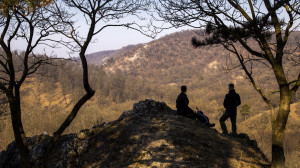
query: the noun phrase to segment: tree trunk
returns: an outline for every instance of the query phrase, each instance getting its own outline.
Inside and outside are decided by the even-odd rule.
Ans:
[[[288,86],[282,86],[284,87],[280,87],[280,104],[278,113],[276,119],[273,123],[272,128],[272,168],[281,168],[285,167],[285,162],[284,147],[284,130],[285,132],[286,125],[290,111],[290,106],[291,100],[290,91]]]
[[[21,161],[21,163],[20,163],[22,168],[29,168],[30,166],[29,150],[28,148],[25,131],[24,131],[21,118],[20,98],[19,88],[15,88],[15,95],[14,97],[12,92],[7,94],[8,99],[9,101],[9,105],[11,113],[11,117],[14,134],[15,139],[18,147]]]

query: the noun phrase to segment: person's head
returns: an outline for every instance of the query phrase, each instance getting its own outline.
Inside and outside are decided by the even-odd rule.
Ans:
[[[234,85],[235,84],[231,83],[227,86],[229,86],[229,90],[233,90],[234,89]]]
[[[182,87],[181,85],[181,90],[184,94],[187,90],[187,87],[184,85]]]

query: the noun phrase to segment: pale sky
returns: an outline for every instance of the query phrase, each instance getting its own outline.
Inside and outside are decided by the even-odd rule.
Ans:
[[[105,29],[101,32],[93,37],[94,42],[90,44],[88,48],[86,53],[88,54],[101,51],[108,50],[115,50],[129,45],[133,45],[143,43],[147,43],[151,41],[172,33],[183,30],[192,29],[188,27],[180,28],[176,29],[176,28],[165,30],[157,35],[155,39],[146,36],[137,31],[133,30],[123,27],[111,27]],[[68,57],[68,51],[67,49],[62,47],[63,48],[58,48],[54,49],[54,53],[59,57]],[[37,52],[42,52],[44,49],[44,47],[39,47]],[[51,49],[47,49],[47,52],[50,52]],[[77,57],[77,54],[73,56]]]
[[[87,50],[86,54],[107,50],[115,50],[129,45],[133,45],[143,43],[147,43],[151,41],[159,38],[168,34],[183,30],[192,29],[188,27],[182,27],[177,29],[175,28],[165,30],[158,34],[154,39],[144,35],[137,31],[123,27],[107,27],[102,31],[98,34],[93,37],[93,43],[90,44]],[[62,46],[54,49],[43,45],[39,45],[34,51],[37,53],[44,54],[46,50],[46,55],[55,55],[58,57],[63,57],[65,58],[69,57],[69,50]],[[86,23],[83,17],[77,16],[77,26],[80,26],[80,34],[82,34],[82,37],[85,37],[89,28]],[[18,50],[25,50],[26,42],[19,39],[14,41],[12,48]],[[124,19],[123,18],[122,23],[129,23],[133,21],[138,23],[143,26],[147,25],[149,21],[143,21],[135,20],[131,17],[128,17]],[[58,35],[54,37],[59,39],[64,36]],[[79,57],[75,53],[72,57]],[[104,26],[101,23],[97,25]],[[109,23],[114,23],[113,21]]]
[[[94,37],[94,39],[97,39],[95,43],[90,44],[90,46],[88,49],[87,53],[91,53],[106,50],[112,50],[119,49],[125,46],[135,44],[143,43],[147,43],[151,41],[159,38],[168,34],[179,31],[184,29],[188,29],[188,27],[182,28],[177,28],[179,29],[174,28],[167,30],[165,30],[159,34],[157,36],[155,39],[153,39],[144,35],[137,31],[129,29],[122,27],[113,27],[105,29],[104,30]]]

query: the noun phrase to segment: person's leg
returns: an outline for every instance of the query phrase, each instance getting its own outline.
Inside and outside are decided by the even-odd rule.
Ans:
[[[191,111],[187,111],[185,115],[185,117],[195,120],[198,119],[201,123],[205,123],[206,122],[205,118],[204,118],[201,116],[190,110]]]
[[[201,117],[197,114],[190,108],[186,110],[188,111],[187,112],[188,118],[190,118],[194,120],[198,119],[199,120],[202,122],[202,117]]]
[[[183,116],[190,119],[195,120],[197,119],[197,115],[191,110],[187,110],[183,112],[182,115]]]
[[[202,123],[208,123],[208,122],[203,114],[197,114],[195,113],[198,120]]]
[[[184,115],[185,117],[193,120],[196,120],[197,116],[196,118],[195,115],[192,113],[186,113],[188,114]]]
[[[223,115],[221,117],[219,121],[220,121],[221,128],[223,133],[226,134],[228,134],[227,128],[225,122],[229,117],[228,113],[225,111]]]
[[[230,114],[230,118],[232,126],[232,132],[233,134],[237,134],[236,120],[237,115],[236,114],[232,114],[231,116]]]
[[[216,125],[214,123],[210,123],[209,118],[203,114],[204,115],[202,115],[205,121],[205,125],[209,127],[213,127]]]
[[[209,120],[207,116],[203,114],[201,114],[201,115],[206,123],[209,123]]]

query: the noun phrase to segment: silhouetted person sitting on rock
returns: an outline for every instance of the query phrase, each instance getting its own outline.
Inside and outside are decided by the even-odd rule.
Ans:
[[[226,94],[223,104],[226,110],[219,120],[221,125],[222,130],[224,134],[228,134],[227,127],[226,129],[225,121],[229,118],[230,118],[232,125],[232,134],[235,135],[237,134],[236,129],[237,129],[236,126],[237,108],[241,103],[240,97],[239,94],[236,93],[234,88],[234,84],[230,83],[229,86],[229,92],[230,93]]]
[[[210,124],[208,119],[205,115],[205,117],[202,116],[204,115],[202,112],[202,115],[198,115],[188,106],[189,102],[189,100],[186,94],[187,90],[187,87],[185,86],[181,86],[181,92],[178,96],[177,100],[176,101],[177,114],[181,115],[188,118],[196,120],[197,119],[202,123],[203,123],[207,126],[212,127],[216,125],[214,124]]]

